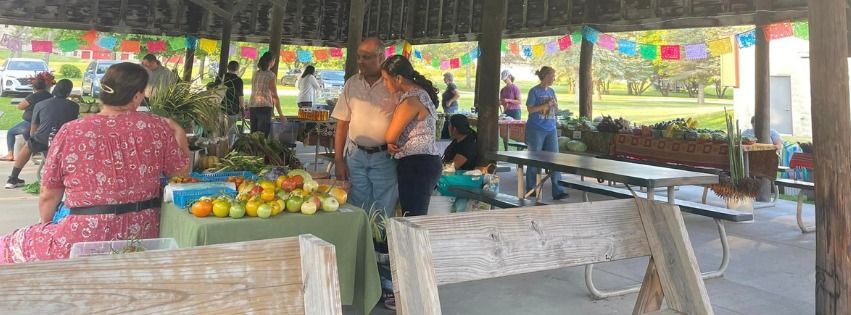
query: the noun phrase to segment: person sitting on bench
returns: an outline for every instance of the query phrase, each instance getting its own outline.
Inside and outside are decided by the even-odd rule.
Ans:
[[[450,117],[448,130],[451,137],[452,141],[444,152],[443,161],[444,164],[452,163],[456,170],[472,170],[475,168],[477,159],[477,143],[476,132],[471,129],[467,117],[461,114],[455,114]]]
[[[53,97],[42,101],[33,105],[34,109],[30,127],[28,140],[26,146],[22,148],[15,160],[15,165],[5,187],[7,189],[13,189],[23,185],[25,182],[18,177],[21,171],[33,154],[47,152],[49,141],[64,124],[70,121],[77,119],[79,115],[79,105],[75,102],[71,101],[67,99],[73,88],[73,84],[69,79],[64,79],[57,82],[52,92]]]
[[[770,138],[772,143],[776,148],[777,152],[781,151],[783,147],[783,140],[780,134],[774,129],[770,129]],[[742,132],[742,136],[750,137],[753,138],[757,138],[754,129],[750,128]],[[751,125],[755,127],[755,121],[756,117],[752,115],[751,121]]]

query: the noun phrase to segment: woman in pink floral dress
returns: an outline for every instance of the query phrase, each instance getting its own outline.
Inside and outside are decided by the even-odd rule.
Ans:
[[[187,174],[188,158],[185,132],[171,121],[151,114],[135,111],[143,100],[148,77],[143,67],[131,63],[112,65],[101,80],[102,92],[99,97],[104,105],[101,113],[64,124],[52,141],[46,161],[39,200],[40,223],[17,230],[0,238],[0,263],[16,263],[67,258],[73,243],[82,242],[153,238],[158,236],[159,221],[160,175],[164,173],[169,176]],[[65,203],[71,209],[71,214],[58,223],[50,222],[64,193]]]

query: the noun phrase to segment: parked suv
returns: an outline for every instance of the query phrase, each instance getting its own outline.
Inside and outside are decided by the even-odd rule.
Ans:
[[[282,76],[281,81],[280,81],[282,86],[295,86],[302,73],[302,69],[290,69]]]
[[[89,63],[83,75],[83,79],[81,87],[81,93],[84,95],[89,95],[93,97],[98,97],[100,92],[100,80],[111,65],[123,62],[116,60],[97,60]]]
[[[328,99],[337,98],[342,91],[345,81],[345,71],[337,70],[317,70],[317,76],[322,87],[320,94],[320,98]]]
[[[32,86],[29,78],[35,77],[39,73],[49,71],[49,69],[46,62],[40,59],[18,58],[10,58],[5,61],[0,69],[0,82],[2,82],[2,88],[0,88],[0,96],[6,96],[12,94],[27,94],[32,93]]]

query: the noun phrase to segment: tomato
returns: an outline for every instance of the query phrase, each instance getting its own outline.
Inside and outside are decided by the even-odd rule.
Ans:
[[[210,215],[213,209],[213,203],[209,200],[202,199],[195,202],[191,207],[191,213],[197,217],[206,217]]]

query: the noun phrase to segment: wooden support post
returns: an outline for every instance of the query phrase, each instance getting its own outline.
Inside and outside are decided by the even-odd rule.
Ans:
[[[592,118],[593,112],[592,108],[593,96],[593,85],[592,64],[594,44],[588,41],[583,38],[581,43],[578,87],[579,99],[579,113],[581,117]]]
[[[771,10],[771,0],[756,0],[756,12],[757,39],[755,49],[755,112],[755,120],[753,126],[755,135],[758,139],[758,143],[772,143],[770,136],[770,118],[771,114],[770,93],[770,42],[761,28],[771,23],[768,19],[768,13],[763,10]],[[757,200],[762,201],[769,201],[771,193],[770,190],[772,185],[769,180],[763,179]],[[742,117],[739,121],[747,121],[750,117]]]
[[[195,47],[187,47],[185,54],[184,62],[184,66],[183,81],[190,82],[192,79],[192,75],[194,63],[195,53]],[[203,69],[200,70],[203,71]]]
[[[218,71],[217,76],[222,77],[227,71],[227,64],[229,60],[232,30],[232,18],[223,18],[224,22],[222,27],[221,46],[220,52],[219,67]],[[232,9],[232,5],[229,1],[225,5],[229,7],[225,10],[228,10]],[[199,70],[203,73],[204,69]]]
[[[815,314],[849,314],[851,310],[849,306],[851,278],[849,245],[851,245],[851,236],[848,232],[851,227],[851,183],[848,179],[851,175],[851,160],[847,157],[851,149],[851,141],[848,137],[851,132],[851,111],[849,107],[848,66],[848,36],[841,30],[847,30],[846,0],[809,0],[811,93],[812,127],[815,146],[814,156],[817,167],[814,172],[816,205],[816,305]]]
[[[275,73],[277,78],[277,71],[279,66],[282,30],[283,19],[284,9],[278,6],[274,6],[272,13],[272,20],[270,33],[269,52],[272,53],[276,61],[271,69],[273,73]]]
[[[345,67],[345,77],[346,79],[358,73],[357,58],[357,50],[363,35],[363,22],[365,10],[365,5],[364,0],[351,0],[350,4],[348,30],[347,45],[347,51]]]
[[[491,17],[482,20],[480,40],[479,44],[481,55],[478,62],[476,84],[477,88],[476,95],[478,110],[478,138],[477,143],[480,160],[480,165],[487,165],[484,160],[485,152],[496,152],[498,148],[498,126],[500,81],[499,77],[501,69],[501,48],[502,33],[506,26],[507,0],[490,0],[483,2],[482,16]]]

